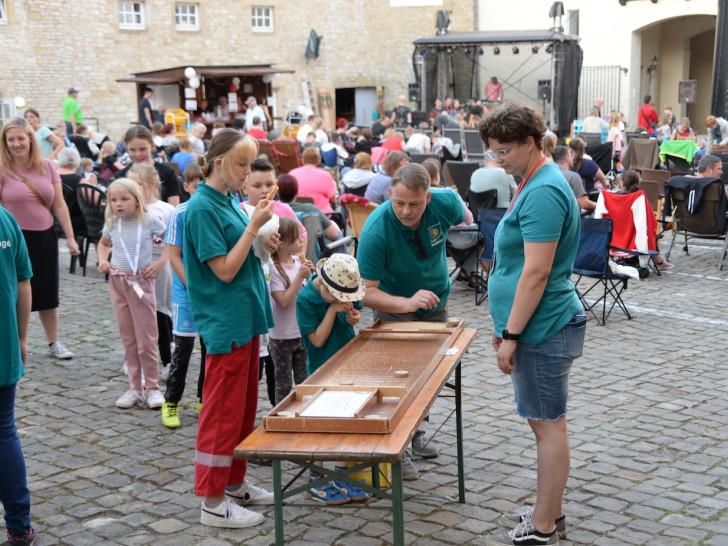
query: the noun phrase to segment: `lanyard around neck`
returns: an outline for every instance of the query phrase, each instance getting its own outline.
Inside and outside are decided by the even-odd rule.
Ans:
[[[546,159],[546,156],[542,156],[542,157],[527,176],[527,177],[520,182],[516,193],[513,199],[507,212],[508,215],[513,208],[523,188],[528,181],[540,166]]]
[[[123,220],[120,219],[118,225],[118,229],[120,244],[131,269],[133,274],[136,275],[138,267],[140,252],[142,229],[141,222],[137,222],[137,236],[134,260],[132,260],[130,256],[122,235],[122,226]]]

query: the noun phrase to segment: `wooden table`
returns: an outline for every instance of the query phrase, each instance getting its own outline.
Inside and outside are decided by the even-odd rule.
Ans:
[[[283,500],[301,494],[310,487],[320,485],[334,479],[354,483],[372,495],[392,501],[394,545],[404,545],[404,498],[401,463],[405,450],[409,445],[418,426],[427,414],[443,387],[452,388],[455,405],[457,444],[458,484],[458,502],[465,503],[461,392],[461,359],[477,334],[475,329],[465,328],[450,346],[458,350],[455,354],[443,357],[391,433],[387,434],[313,433],[268,432],[261,426],[235,448],[234,456],[240,459],[272,459],[276,545],[282,546],[284,542]],[[361,463],[347,470],[346,474],[319,467],[315,468],[325,475],[321,480],[291,488],[306,469],[312,468],[312,461],[348,461]],[[378,463],[392,463],[391,493],[379,489]],[[284,486],[282,482],[281,460],[290,461],[302,467],[295,477]],[[348,475],[368,467],[372,468],[373,487],[353,480]],[[455,374],[454,383],[447,382],[454,370]]]

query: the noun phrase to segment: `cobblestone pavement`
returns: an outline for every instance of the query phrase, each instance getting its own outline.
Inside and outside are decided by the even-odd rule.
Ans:
[[[718,247],[692,247],[689,257],[676,247],[671,259],[676,266],[661,277],[630,283],[625,298],[634,317],[631,321],[616,312],[605,328],[589,320],[584,356],[575,363],[572,375],[569,421],[572,465],[565,505],[570,537],[561,544],[728,545],[728,386],[727,271],[717,271]],[[189,384],[183,400],[182,427],[172,431],[162,426],[159,412],[146,409],[118,410],[113,401],[129,387],[120,370],[123,358],[105,282],[94,270],[85,277],[67,274],[68,254],[61,255],[61,338],[76,354],[71,361],[54,361],[48,356],[37,315],[31,321],[29,365],[18,390],[17,419],[28,468],[34,526],[41,535],[37,544],[141,544],[172,545],[273,544],[273,508],[257,508],[268,516],[264,524],[253,529],[223,530],[204,527],[199,523],[200,500],[193,495],[194,449],[196,431],[195,390]],[[509,378],[497,371],[490,342],[491,325],[487,303],[475,308],[472,292],[455,287],[450,302],[451,313],[481,331],[463,363],[467,504],[420,498],[405,501],[406,539],[411,544],[483,544],[485,535],[496,529],[500,513],[533,501],[535,488],[535,442],[526,424],[515,415]],[[287,544],[379,545],[392,543],[391,513],[366,507],[334,509],[318,506],[285,508]],[[451,420],[442,427],[435,440],[442,453],[438,459],[416,462],[421,478],[405,485],[410,492],[457,496],[454,425]],[[250,466],[250,480],[271,489],[270,467]],[[451,404],[441,400],[433,407],[431,431],[442,424]],[[258,414],[264,415],[270,407],[262,387]],[[196,380],[198,365],[195,355],[190,374]]]

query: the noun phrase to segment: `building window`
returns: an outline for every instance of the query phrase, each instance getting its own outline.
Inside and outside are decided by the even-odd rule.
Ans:
[[[119,28],[126,29],[145,29],[144,2],[124,1],[118,1],[118,10]]]
[[[0,0],[0,24],[7,24],[6,4],[6,0]]]
[[[198,4],[188,3],[176,3],[175,8],[175,22],[177,30],[191,31],[195,31],[199,30],[199,8]]]
[[[252,31],[257,32],[273,32],[273,7],[266,7],[254,6],[252,9]]]

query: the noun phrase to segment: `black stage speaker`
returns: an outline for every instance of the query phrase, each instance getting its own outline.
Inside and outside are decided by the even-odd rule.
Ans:
[[[419,102],[421,99],[421,92],[419,83],[409,83],[408,86],[408,94],[410,102]]]
[[[692,104],[696,102],[697,98],[697,80],[682,80],[678,82],[678,102],[681,103]]]
[[[539,100],[544,100],[551,101],[551,80],[538,80],[538,88],[537,92]]]

